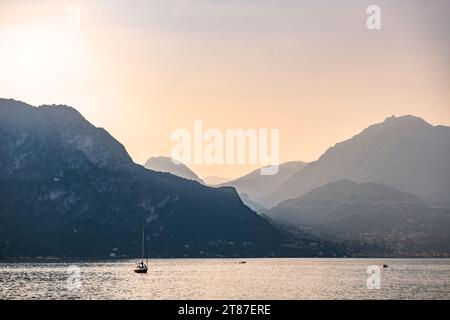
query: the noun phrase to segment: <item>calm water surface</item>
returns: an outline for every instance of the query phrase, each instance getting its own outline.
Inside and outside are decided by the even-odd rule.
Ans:
[[[132,273],[136,261],[119,260],[102,262],[8,263],[0,263],[0,299],[7,299],[450,299],[450,259],[410,259],[247,259],[247,264],[238,264],[239,260],[231,259],[167,259],[163,260],[150,260],[149,273],[145,275]],[[369,276],[366,272],[369,265],[381,265],[385,262],[391,267],[381,271],[381,288],[377,290],[367,290],[366,281]],[[75,270],[71,266],[80,267],[80,275],[78,278]]]

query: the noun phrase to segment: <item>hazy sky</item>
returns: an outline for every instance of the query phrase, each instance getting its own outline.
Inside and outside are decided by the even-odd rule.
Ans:
[[[57,103],[74,106],[93,124],[106,129],[123,144],[136,162],[142,163],[150,156],[169,155],[174,144],[169,137],[176,128],[192,128],[194,120],[202,120],[206,128],[280,128],[281,160],[315,160],[330,146],[354,135],[369,125],[392,115],[415,114],[434,124],[450,125],[450,18],[450,0],[343,1],[236,1],[232,0],[172,1],[64,1],[0,0],[0,97],[18,99],[34,105]],[[209,175],[235,177],[256,167],[251,165],[219,166],[193,165],[193,169],[202,177]],[[366,27],[366,8],[371,4],[380,5],[382,15],[382,30],[370,32]],[[69,23],[68,7],[75,5],[81,10],[80,29]]]

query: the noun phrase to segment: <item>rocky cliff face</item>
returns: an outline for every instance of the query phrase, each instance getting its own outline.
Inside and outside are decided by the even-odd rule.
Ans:
[[[144,223],[152,254],[163,256],[252,256],[286,255],[285,242],[290,240],[283,233],[244,205],[233,188],[212,188],[168,174],[151,171],[133,163],[123,146],[103,129],[95,127],[85,120],[75,109],[64,106],[44,106],[36,108],[17,101],[2,99],[0,103],[0,257],[45,255],[66,256],[107,256],[112,253],[117,256],[139,256],[141,227]],[[311,253],[306,249],[298,249],[296,253]]]

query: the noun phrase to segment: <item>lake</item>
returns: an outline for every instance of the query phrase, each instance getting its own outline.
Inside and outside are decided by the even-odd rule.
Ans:
[[[7,299],[450,299],[450,259],[250,259],[246,259],[246,264],[240,264],[238,259],[156,259],[149,261],[150,267],[148,274],[136,274],[132,271],[137,261],[119,260],[92,262],[81,261],[69,262],[54,262],[0,263],[0,299]],[[368,266],[381,266],[386,263],[390,267],[385,269],[374,267],[376,271],[371,280],[379,274],[379,289],[368,289],[367,280],[371,275],[367,273]]]

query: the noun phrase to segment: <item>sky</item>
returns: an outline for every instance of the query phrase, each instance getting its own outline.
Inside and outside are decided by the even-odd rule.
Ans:
[[[34,105],[51,104],[65,104],[75,107],[95,126],[104,128],[123,144],[135,162],[142,163],[151,156],[170,155],[174,145],[170,135],[180,127],[193,131],[194,121],[202,121],[204,128],[231,129],[279,129],[281,162],[296,160],[313,161],[335,143],[350,138],[368,126],[393,115],[414,114],[433,124],[450,125],[450,18],[450,0],[422,1],[418,0],[372,1],[356,0],[283,1],[253,0],[183,0],[128,1],[0,0],[0,97],[20,100]],[[259,164],[227,165],[192,164],[191,168],[201,177],[214,176],[235,178],[257,168]],[[381,30],[369,30],[366,26],[367,6],[377,4],[381,10]]]

